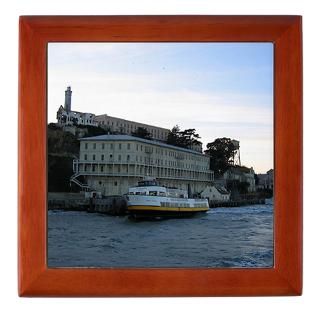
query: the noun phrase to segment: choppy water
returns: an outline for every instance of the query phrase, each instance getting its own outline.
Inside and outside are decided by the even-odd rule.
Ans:
[[[125,217],[115,217],[96,213],[76,212],[48,211],[48,267],[55,267],[181,267],[234,267],[238,268],[263,267],[273,267],[273,205],[255,205],[235,208],[215,208],[204,214],[200,214],[190,219],[171,219],[167,220],[134,222]]]

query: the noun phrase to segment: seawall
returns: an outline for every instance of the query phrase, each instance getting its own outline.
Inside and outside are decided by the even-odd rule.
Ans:
[[[103,198],[94,198],[90,199],[85,197],[84,193],[66,193],[48,192],[48,210],[70,210],[96,212],[105,213],[115,215],[123,215],[127,213],[127,204],[125,198],[122,196],[110,196]]]
[[[209,201],[209,204],[210,208],[221,207],[237,207],[250,205],[265,204],[265,199],[251,199],[249,200],[241,200],[233,201],[235,200],[227,201]]]

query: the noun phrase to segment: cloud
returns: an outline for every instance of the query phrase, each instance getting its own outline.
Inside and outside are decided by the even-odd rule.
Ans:
[[[214,79],[217,84],[222,79],[228,79],[230,70],[226,70],[224,75],[221,70],[210,70],[210,75],[191,72],[185,69],[179,70],[160,70],[156,73],[144,67],[131,70],[122,67],[120,72],[112,71],[105,72],[106,66],[101,66],[101,60],[110,57],[108,64],[127,61],[129,56],[132,58],[132,52],[142,59],[147,53],[136,50],[130,51],[129,46],[123,45],[119,51],[118,44],[106,46],[97,45],[94,51],[90,48],[82,45],[68,46],[63,50],[58,46],[49,51],[48,80],[48,122],[55,122],[56,111],[60,105],[64,103],[64,91],[67,85],[71,85],[73,90],[72,105],[73,110],[98,114],[106,113],[113,116],[169,128],[177,124],[182,128],[196,128],[202,138],[204,145],[218,137],[227,136],[241,141],[241,155],[244,164],[255,167],[257,171],[262,172],[267,170],[273,166],[273,98],[271,92],[243,91],[238,92],[227,87],[222,90],[218,87],[209,87],[198,85]],[[155,45],[149,47],[148,58],[154,50],[159,55],[159,51]],[[168,54],[167,47],[162,47],[163,54]],[[74,61],[70,62],[70,56],[74,57]]]

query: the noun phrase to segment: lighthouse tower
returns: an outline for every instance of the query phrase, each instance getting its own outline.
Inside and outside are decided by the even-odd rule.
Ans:
[[[71,97],[72,93],[71,88],[72,87],[68,86],[66,91],[65,92],[65,99],[64,108],[66,112],[70,112],[71,110]]]

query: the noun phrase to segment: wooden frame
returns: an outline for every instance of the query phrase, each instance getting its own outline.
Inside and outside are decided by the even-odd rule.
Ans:
[[[19,260],[19,296],[239,296],[272,295],[300,295],[302,290],[302,44],[301,17],[297,16],[98,16],[94,17],[56,16],[20,16],[19,81]],[[274,100],[275,104],[274,140],[275,144],[275,223],[274,227],[275,241],[275,263],[273,268],[267,269],[90,269],[81,268],[51,269],[46,266],[46,215],[47,211],[46,136],[46,79],[47,47],[48,42],[71,42],[73,41],[119,42],[130,41],[181,41],[206,42],[213,41],[232,42],[273,42],[275,50]]]

